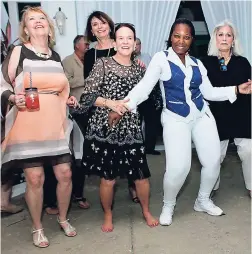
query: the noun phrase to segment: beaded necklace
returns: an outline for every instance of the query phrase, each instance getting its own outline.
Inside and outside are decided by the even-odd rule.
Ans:
[[[51,57],[52,53],[50,49],[49,48],[49,53],[48,54],[44,53],[37,52],[35,48],[32,46],[32,49],[37,56],[42,58],[49,59]]]
[[[95,46],[95,63],[97,59],[97,50]],[[109,48],[108,52],[107,57],[109,57],[111,48]]]

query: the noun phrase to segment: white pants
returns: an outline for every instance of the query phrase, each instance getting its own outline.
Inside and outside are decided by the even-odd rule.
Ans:
[[[236,138],[235,137],[234,142],[237,147],[237,151],[242,163],[242,167],[245,184],[246,188],[249,190],[251,190],[251,139]],[[221,141],[221,163],[222,163],[226,155],[227,150],[229,142],[229,140],[223,140],[225,141]],[[214,190],[217,190],[219,187],[220,181],[220,177],[219,177],[217,182],[215,186],[214,185]]]
[[[192,139],[194,143],[202,166],[200,188],[198,197],[208,199],[219,175],[220,169],[220,142],[214,117],[209,109],[202,117],[188,123],[176,120],[174,117],[168,115],[164,112],[162,112],[161,120],[163,127],[163,138],[165,147],[166,161],[166,170],[163,183],[164,187],[164,204],[175,204],[177,195],[185,181],[191,167],[192,147]]]

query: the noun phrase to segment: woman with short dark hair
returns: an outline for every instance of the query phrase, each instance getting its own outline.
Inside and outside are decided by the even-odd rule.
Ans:
[[[113,45],[116,49],[116,54],[112,57],[99,58],[96,62],[89,76],[85,81],[85,88],[80,101],[81,106],[83,111],[87,111],[90,107],[94,107],[93,116],[89,119],[85,138],[83,153],[83,163],[86,174],[95,174],[101,177],[100,190],[100,195],[101,201],[104,211],[104,222],[102,226],[102,231],[107,232],[113,231],[112,201],[113,199],[113,188],[117,177],[127,177],[135,182],[137,192],[142,208],[142,212],[148,226],[153,227],[158,225],[158,221],[151,215],[149,208],[149,180],[150,174],[146,158],[139,114],[135,114],[130,112],[126,113],[117,126],[110,128],[108,120],[108,116],[109,112],[114,111],[120,112],[124,108],[119,106],[117,101],[125,96],[143,76],[144,69],[131,60],[131,57],[135,47],[136,42],[135,28],[130,24],[118,24],[115,30],[116,39]]]

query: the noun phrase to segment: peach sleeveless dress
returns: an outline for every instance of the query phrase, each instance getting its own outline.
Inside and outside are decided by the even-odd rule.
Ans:
[[[54,165],[66,162],[70,162],[71,159],[69,145],[69,137],[72,126],[67,114],[67,107],[66,103],[69,95],[69,84],[64,72],[59,55],[53,50],[52,55],[49,59],[45,59],[38,56],[24,45],[20,45],[15,47],[9,54],[2,65],[1,86],[2,114],[1,121],[2,129],[1,134],[2,146],[2,176],[4,171],[14,167],[24,168],[28,167],[41,166],[46,161]],[[30,77],[32,82],[32,87],[37,87],[39,92],[40,110],[32,112],[25,110],[19,110],[14,105],[10,110],[6,100],[12,92],[17,93],[30,86]],[[10,77],[15,67],[16,72],[13,78]]]

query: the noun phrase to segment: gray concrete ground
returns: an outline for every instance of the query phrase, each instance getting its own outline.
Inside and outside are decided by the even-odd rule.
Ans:
[[[127,182],[123,180],[118,181],[114,209],[114,233],[102,233],[100,229],[103,216],[98,197],[98,179],[94,177],[87,179],[86,195],[92,204],[92,208],[85,211],[73,206],[70,212],[69,217],[72,223],[78,230],[78,235],[74,238],[67,238],[59,229],[55,216],[44,215],[43,219],[45,231],[50,241],[50,246],[45,249],[40,249],[33,246],[30,232],[31,222],[27,210],[19,214],[2,219],[2,254],[9,254],[19,253],[24,254],[50,253],[54,254],[61,253],[75,254],[79,253],[92,254],[125,254],[129,253],[138,254],[245,254],[251,253],[251,203],[244,186],[240,161],[234,152],[229,152],[222,167],[221,176],[221,189],[213,200],[226,212],[226,216],[215,217],[202,213],[194,212],[193,207],[199,186],[200,166],[196,155],[193,154],[192,169],[185,185],[179,196],[172,225],[168,227],[159,226],[152,229],[147,227],[141,215],[140,207],[129,199],[127,189]],[[152,174],[151,183],[151,209],[154,215],[159,217],[162,204],[162,180],[165,161],[163,152],[161,156],[147,156]],[[24,202],[23,198],[18,198],[15,202]]]

